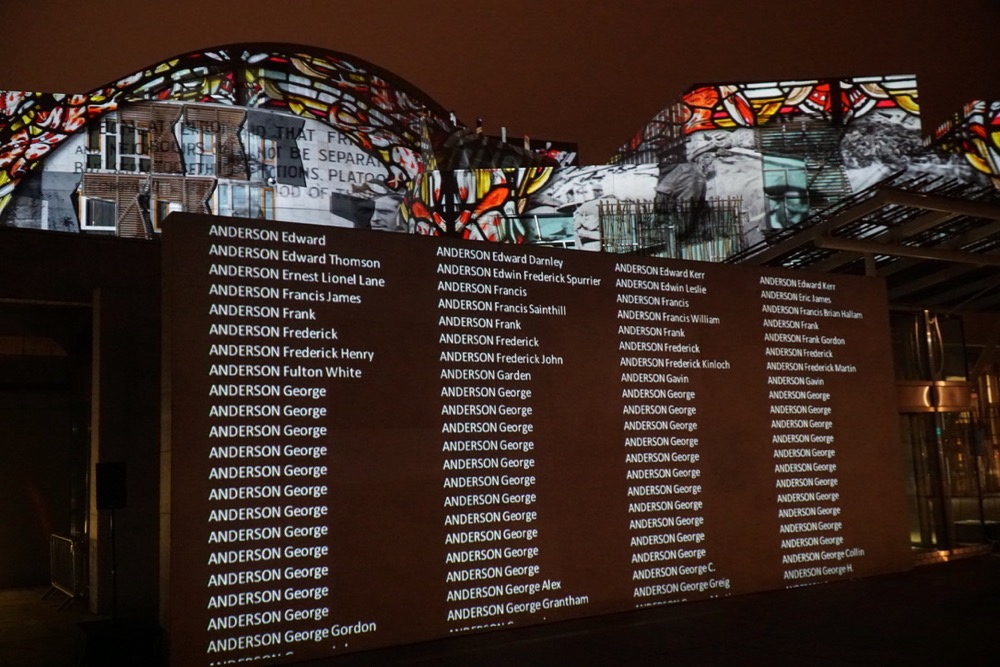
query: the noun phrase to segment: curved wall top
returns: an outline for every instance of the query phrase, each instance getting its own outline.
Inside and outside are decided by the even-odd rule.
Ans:
[[[966,105],[962,112],[938,128],[929,143],[933,146],[949,152],[961,154],[974,169],[990,177],[995,187],[1000,188],[1000,101],[975,100]]]
[[[237,44],[184,54],[163,61],[84,94],[68,94],[0,91],[0,213],[10,201],[15,188],[47,155],[88,124],[130,103],[150,101],[200,102],[279,110],[328,124],[384,165],[397,187],[421,171],[419,155],[427,134],[452,129],[448,113],[434,100],[401,78],[352,56],[316,48],[286,44]]]
[[[173,211],[431,234],[451,234],[475,239],[621,251],[638,244],[695,259],[720,260],[900,171],[978,181],[990,173],[986,160],[964,165],[959,156],[924,155],[915,76],[896,75],[694,86],[646,125],[608,166],[554,168],[520,158],[501,168],[472,169],[455,158],[490,147],[480,132],[457,130],[452,114],[410,84],[364,61],[330,51],[283,44],[229,45],[169,59],[85,94],[0,92],[0,221],[3,225],[149,238],[159,231],[159,222]],[[671,224],[677,237],[667,241],[641,226],[654,214],[679,217]]]
[[[691,135],[705,131],[760,127],[777,118],[801,117],[839,125],[846,125],[877,110],[896,109],[915,119],[920,119],[916,77],[912,75],[890,75],[789,81],[693,85],[673,104],[662,110],[611,158],[613,162],[656,161],[650,155],[669,151],[672,146],[682,143]]]

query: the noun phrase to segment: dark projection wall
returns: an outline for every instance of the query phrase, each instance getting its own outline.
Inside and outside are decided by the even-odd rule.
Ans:
[[[172,490],[168,625],[174,665],[198,665],[238,658],[283,662],[437,637],[860,576],[910,567],[883,286],[869,279],[469,242],[403,235],[372,236],[370,232],[180,215],[165,224],[164,253],[169,432],[164,444]]]
[[[3,303],[0,336],[49,341],[49,355],[0,355],[4,373],[0,387],[0,420],[9,464],[0,468],[4,502],[18,518],[4,524],[2,552],[7,586],[39,585],[49,582],[49,532],[89,536],[89,565],[88,594],[92,609],[102,614],[111,612],[109,514],[94,507],[92,467],[99,461],[121,461],[128,465],[129,506],[116,514],[120,613],[152,615],[156,609],[158,556],[156,515],[159,471],[159,344],[160,244],[103,237],[0,228],[0,299]]]

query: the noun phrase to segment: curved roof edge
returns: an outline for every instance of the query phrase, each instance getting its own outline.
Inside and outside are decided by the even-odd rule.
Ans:
[[[198,101],[254,107],[283,108],[298,115],[315,118],[352,133],[354,141],[366,149],[382,151],[386,161],[397,147],[417,150],[430,123],[447,132],[455,124],[443,106],[408,81],[361,58],[326,49],[290,43],[247,42],[218,46],[173,56],[85,93],[52,93],[0,91],[0,211],[5,207],[19,181],[42,162],[44,156],[92,121],[126,103],[142,101]]]

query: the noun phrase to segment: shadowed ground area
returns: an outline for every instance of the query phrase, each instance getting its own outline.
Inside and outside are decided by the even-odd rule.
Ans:
[[[912,664],[993,664],[1000,655],[1000,556],[984,555],[940,564],[921,566],[908,572],[784,591],[770,592],[439,641],[345,656],[306,664],[315,667],[357,667],[369,665],[438,666],[613,665],[617,666],[680,665],[884,665],[908,661]],[[57,667],[83,665],[132,665],[148,667],[158,664],[157,639],[149,624],[129,618],[115,625],[89,615],[79,602],[59,611],[60,599],[43,600],[44,588],[0,591],[0,667]]]

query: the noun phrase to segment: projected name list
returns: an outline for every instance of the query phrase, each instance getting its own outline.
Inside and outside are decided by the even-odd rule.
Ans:
[[[331,542],[329,448],[336,445],[330,438],[330,393],[343,383],[360,382],[375,353],[358,344],[355,332],[324,325],[317,313],[362,304],[364,292],[385,287],[379,261],[327,252],[325,235],[248,229],[218,226],[209,231],[208,295],[212,298],[208,316],[209,352],[209,496],[208,612],[208,656],[246,649],[311,643],[351,631],[371,631],[377,626],[373,621],[331,626],[332,587],[337,549]],[[236,241],[280,241],[282,250],[232,243]],[[263,286],[240,284],[240,277],[270,282]],[[297,624],[296,630],[273,630],[289,621]],[[247,262],[281,263],[281,269]]]
[[[537,419],[546,419],[545,405],[560,397],[546,395],[539,378],[554,373],[567,362],[565,356],[542,332],[567,315],[565,303],[540,303],[534,298],[538,284],[564,284],[567,290],[600,285],[600,278],[565,273],[563,257],[533,257],[502,249],[440,248],[436,252],[438,330],[441,388],[442,444],[445,498],[447,613],[450,632],[501,626],[519,617],[533,617],[553,609],[587,605],[589,596],[563,592],[563,582],[545,570],[537,485],[539,475],[547,474],[546,465],[539,466],[536,454],[556,445],[536,431]],[[536,326],[538,320],[548,320],[549,327]]]
[[[450,635],[824,581],[906,566],[906,540],[884,540],[884,525],[905,525],[902,508],[886,502],[872,475],[896,462],[884,295],[877,283],[849,277],[803,278],[788,272],[370,233],[256,221],[252,227],[190,216],[166,227],[165,239],[170,384],[172,657],[180,664],[221,664],[241,659],[277,664]]]
[[[722,317],[706,310],[703,303],[708,291],[704,271],[618,261],[615,266],[619,353],[621,366],[623,433],[625,453],[632,574],[636,585],[632,594],[640,607],[700,593],[730,589],[730,580],[719,572],[706,547],[705,494],[701,479],[701,435],[704,431],[698,413],[699,397],[691,376],[726,374],[732,366],[728,359],[715,357],[716,350],[703,348],[697,330],[721,325]]]

